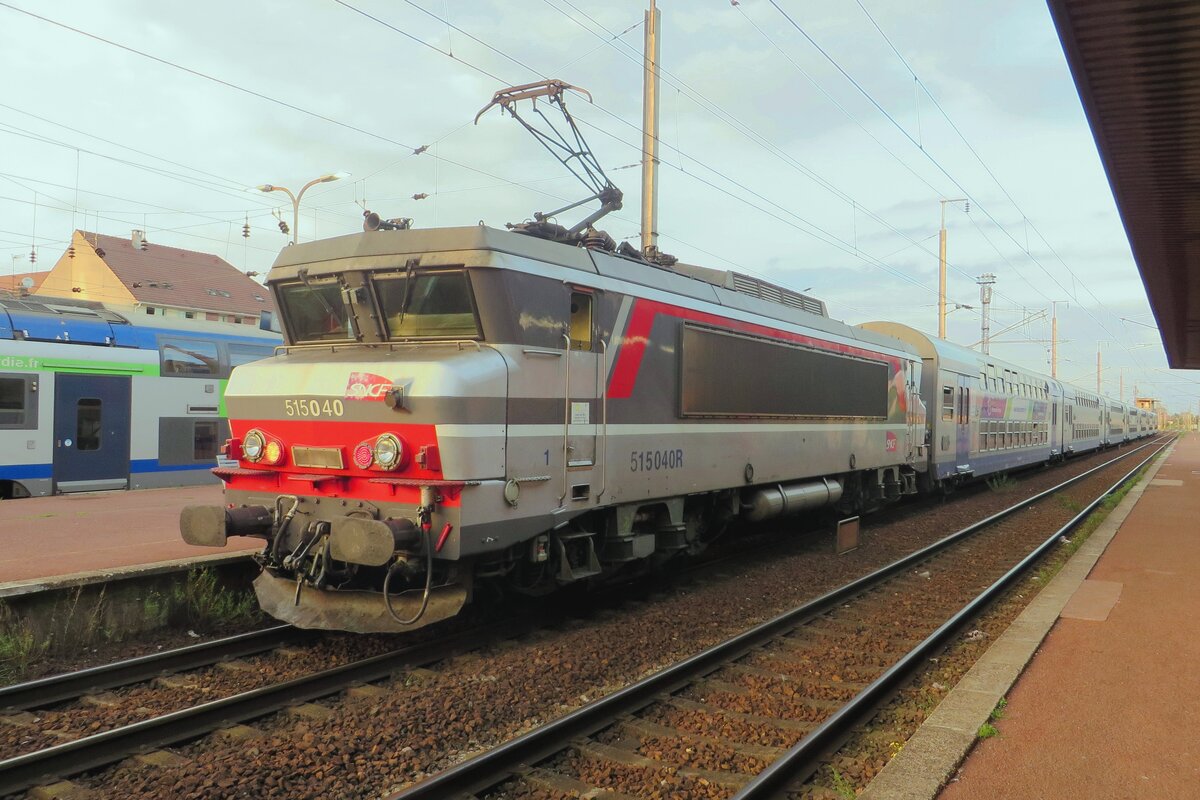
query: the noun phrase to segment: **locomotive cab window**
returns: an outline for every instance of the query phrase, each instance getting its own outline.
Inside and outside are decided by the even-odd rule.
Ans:
[[[475,310],[470,285],[464,270],[446,272],[405,272],[374,276],[374,285],[385,321],[389,337],[393,339],[435,338],[444,339],[472,339],[482,337]]]
[[[571,342],[571,349],[575,351],[590,351],[592,347],[592,296],[584,292],[572,292],[570,298],[570,318],[569,335]]]
[[[285,284],[279,286],[279,299],[282,313],[293,341],[298,343],[345,340],[351,338],[349,322],[349,311],[339,283],[332,280],[319,281],[309,280]]]

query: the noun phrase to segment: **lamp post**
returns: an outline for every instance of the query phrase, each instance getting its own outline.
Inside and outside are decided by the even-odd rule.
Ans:
[[[294,215],[291,244],[298,243],[298,217],[300,202],[306,190],[319,183],[332,182],[351,175],[346,172],[336,172],[321,176],[307,183],[295,194],[285,187],[266,184],[256,187],[257,191],[265,193],[280,191],[286,193],[292,201]]]

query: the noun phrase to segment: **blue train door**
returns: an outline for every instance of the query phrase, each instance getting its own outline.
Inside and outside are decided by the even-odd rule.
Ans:
[[[127,376],[76,375],[59,373],[55,375],[55,396],[53,477],[56,492],[70,492],[127,488],[130,468],[130,419],[131,378]]]

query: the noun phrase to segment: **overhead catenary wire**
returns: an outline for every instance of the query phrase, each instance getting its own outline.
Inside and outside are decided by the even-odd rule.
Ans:
[[[660,143],[672,149],[695,165],[708,171],[794,219],[790,220],[768,209],[732,194],[712,181],[691,173],[685,172],[689,177],[800,231],[926,291],[933,291],[915,278],[878,261],[858,248],[708,164],[679,150],[660,138]],[[345,0],[333,0],[338,4],[412,40],[431,50],[465,65],[504,84],[513,84],[491,72],[431,44],[420,40],[394,25],[354,6]],[[430,10],[422,8],[409,0],[404,1],[426,15],[450,27],[494,53],[532,74],[546,77],[543,72],[446,20]],[[576,115],[579,122],[645,155],[640,144],[631,143],[592,122]],[[639,129],[598,103],[592,103],[591,107],[633,129]]]
[[[455,60],[462,61],[458,56],[460,56],[464,53],[470,54],[470,49],[464,50],[463,49],[457,50],[452,50],[452,47],[449,53],[445,53],[451,58],[455,58]],[[735,190],[731,190],[731,185],[729,186],[721,187],[721,190],[731,194],[731,196],[735,199],[740,201],[740,199],[736,197],[739,192]],[[852,246],[856,245],[857,241],[852,241],[846,236],[841,236],[842,241],[850,241]],[[314,207],[313,211],[320,211],[324,210],[324,206]],[[504,181],[504,184],[513,185],[516,183],[513,181]],[[720,179],[714,179],[715,184],[720,185]],[[878,247],[878,245],[873,246],[879,249],[883,249],[883,247]],[[835,227],[834,230],[840,230],[840,227]],[[455,35],[456,40],[458,40],[458,34]],[[604,43],[601,42],[600,47],[604,46]],[[448,30],[452,30],[449,25],[448,26]],[[766,192],[769,197],[770,192]],[[415,7],[417,7],[413,4],[409,4]],[[732,174],[737,175],[737,173],[735,172]],[[359,171],[355,169],[355,173]],[[787,205],[786,200],[784,205]],[[971,223],[974,223],[973,218]],[[165,213],[171,213],[169,212],[162,212]],[[497,180],[503,180],[502,178]],[[752,207],[748,205],[747,207]],[[444,13],[443,16],[444,19]],[[456,44],[457,47],[457,41]],[[928,122],[928,120],[925,121]],[[928,130],[925,131],[928,132]],[[221,232],[224,233],[224,231]],[[867,262],[870,263],[870,261]]]
[[[1032,253],[1024,249],[1014,235],[949,172],[941,162],[935,157],[902,125],[830,54],[774,0],[768,0],[771,6],[841,74],[864,98],[889,120],[896,129],[907,139],[986,216],[1007,237],[1020,249],[1063,291],[1067,293],[1104,332],[1131,355],[1127,345],[1112,334],[1104,324],[1086,305],[1079,303],[1076,293],[1069,291],[1050,270],[1045,267]],[[1080,283],[1077,276],[1062,262],[1075,283]],[[1103,309],[1103,304],[1096,301]]]

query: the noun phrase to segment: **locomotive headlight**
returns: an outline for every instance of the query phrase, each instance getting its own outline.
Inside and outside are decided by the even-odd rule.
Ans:
[[[375,461],[379,467],[388,470],[396,469],[400,464],[403,453],[402,445],[397,437],[391,434],[383,434],[376,439],[373,453]]]
[[[242,444],[242,452],[245,459],[252,462],[257,462],[262,458],[265,445],[265,437],[260,431],[252,430],[246,434]]]

